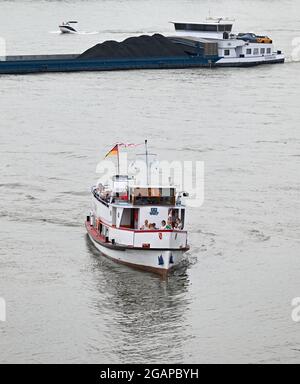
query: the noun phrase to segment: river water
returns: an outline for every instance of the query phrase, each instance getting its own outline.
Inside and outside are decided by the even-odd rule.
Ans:
[[[168,21],[175,19],[203,19],[208,13],[236,18],[236,30],[269,34],[288,57],[287,64],[246,69],[201,69],[96,73],[54,74],[0,77],[0,165],[1,169],[0,188],[0,296],[6,300],[7,322],[0,322],[0,363],[46,363],[61,362],[72,363],[189,362],[194,363],[231,362],[300,362],[300,324],[293,322],[291,300],[300,295],[299,270],[300,218],[300,137],[299,128],[300,66],[292,42],[300,37],[299,0],[252,1],[226,0],[215,1],[99,0],[95,1],[0,1],[0,36],[6,39],[7,53],[78,53],[105,39],[120,39],[141,33],[172,32]],[[202,207],[188,210],[187,223],[191,248],[187,263],[165,281],[155,276],[115,264],[98,255],[86,238],[84,220],[90,204],[89,189],[96,179],[95,166],[113,142],[142,142],[146,136],[161,159],[199,160],[205,162],[205,201]],[[80,35],[62,36],[56,33],[58,23],[68,19],[79,19]]]

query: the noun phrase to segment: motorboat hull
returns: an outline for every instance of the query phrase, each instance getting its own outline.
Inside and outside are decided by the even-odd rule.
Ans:
[[[66,34],[69,33],[67,34],[77,33],[77,32],[73,27],[66,25],[63,25],[59,26],[59,28],[61,32],[62,33]]]

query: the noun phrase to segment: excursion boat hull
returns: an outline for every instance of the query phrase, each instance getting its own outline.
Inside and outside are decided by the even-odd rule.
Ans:
[[[89,222],[86,222],[86,227],[89,238],[96,249],[108,258],[113,260],[118,263],[142,270],[155,273],[163,276],[167,276],[169,272],[181,263],[184,258],[184,253],[190,248],[188,247],[180,249],[140,248],[136,248],[118,244],[112,244],[111,242],[107,242],[96,230]]]
[[[267,64],[277,64],[284,63],[285,61],[285,56],[282,54],[273,54],[275,55],[268,56],[264,56],[241,58],[223,58],[216,62],[216,66],[221,67],[248,67]]]

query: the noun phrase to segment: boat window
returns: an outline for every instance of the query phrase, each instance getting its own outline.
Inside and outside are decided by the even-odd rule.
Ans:
[[[172,188],[161,188],[161,196],[163,197],[174,196],[174,189]]]
[[[253,53],[254,55],[258,55],[259,53],[259,49],[258,48],[254,48],[254,52]]]
[[[251,55],[252,53],[252,49],[249,49],[249,47],[246,51],[247,56],[248,55]]]
[[[260,51],[261,54],[265,54],[265,48],[261,48]]]
[[[183,208],[181,211],[181,215],[182,229],[184,229],[185,219],[185,211]]]
[[[121,220],[120,221],[120,227],[124,227],[133,228],[134,226],[134,224],[132,220],[132,212],[133,210],[129,208],[125,208],[123,211]]]
[[[174,188],[134,188],[131,192],[131,199],[133,204],[140,205],[175,205],[175,192]]]
[[[133,192],[133,195],[137,197],[137,196],[140,197],[144,197],[149,196],[149,188],[135,188]]]
[[[271,48],[267,48],[267,54],[271,54]]]
[[[224,50],[224,56],[230,56],[230,50],[228,49],[226,50]]]
[[[150,195],[153,197],[158,197],[160,196],[160,192],[159,188],[151,188],[150,191]]]

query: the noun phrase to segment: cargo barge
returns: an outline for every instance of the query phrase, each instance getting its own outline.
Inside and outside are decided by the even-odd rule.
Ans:
[[[219,59],[217,44],[204,41],[193,42],[169,38],[157,34],[152,36],[142,36],[129,38],[122,42],[108,41],[97,45],[80,54],[42,55],[30,55],[8,56],[0,58],[0,74],[19,74],[61,72],[92,71],[130,70],[139,69],[165,69],[184,68],[213,67]]]

